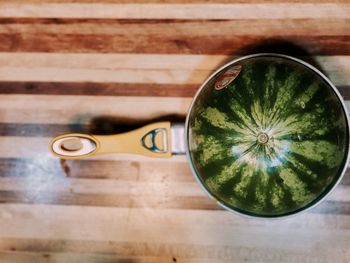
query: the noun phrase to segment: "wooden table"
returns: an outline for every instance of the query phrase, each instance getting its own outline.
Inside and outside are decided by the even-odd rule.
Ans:
[[[346,0],[292,0],[287,3],[282,0],[250,0],[232,4],[228,1],[202,0],[153,0],[151,4],[144,0],[137,0],[131,3],[125,0],[82,1],[56,0],[0,1],[0,262],[28,263],[33,262],[121,262],[125,263],[146,262],[350,262],[350,181],[348,173],[340,185],[325,202],[305,214],[284,220],[263,220],[247,219],[223,210],[207,197],[195,181],[183,156],[160,160],[128,155],[101,156],[79,161],[61,161],[50,154],[47,147],[51,136],[66,132],[95,132],[103,134],[123,131],[156,119],[183,120],[192,97],[205,78],[215,69],[231,58],[253,52],[280,52],[304,57],[321,67],[337,86],[346,100],[350,99],[350,2]]]

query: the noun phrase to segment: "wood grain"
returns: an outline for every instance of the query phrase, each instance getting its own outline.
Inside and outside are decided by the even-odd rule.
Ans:
[[[140,83],[116,83],[94,82],[41,82],[21,81],[23,82],[15,81],[2,81],[0,84],[0,94],[21,94],[54,95],[86,95],[101,96],[133,96],[138,97],[142,96],[159,97],[188,97],[190,98],[194,96],[199,87],[199,84],[174,84]],[[346,86],[339,87],[344,96],[350,97],[350,88]]]
[[[120,19],[206,19],[234,19],[296,19],[313,18],[318,19],[345,18],[349,18],[350,8],[350,4],[318,3],[315,12],[315,5],[311,3],[255,3],[254,5],[241,3],[227,4],[209,4],[193,3],[181,4],[173,4],[155,3],[139,4],[91,3],[67,3],[63,4],[57,3],[42,3],[39,5],[27,3],[5,4],[1,4],[0,17],[5,17],[54,18],[58,17],[63,18],[87,18]]]
[[[167,120],[183,122],[192,98],[201,84],[214,70],[233,58],[252,53],[269,52],[281,53],[300,57],[320,69],[334,82],[350,110],[350,4],[348,0],[250,0],[246,1],[210,0],[101,0],[18,0],[10,1],[0,0],[0,262],[33,263],[65,262],[112,263],[188,262],[192,263],[259,262],[350,262],[350,170],[348,170],[339,186],[322,204],[303,214],[283,220],[261,220],[245,218],[225,211],[206,195],[196,181],[184,155],[161,160],[126,154],[105,155],[77,161],[63,161],[52,156],[48,148],[50,138],[60,133],[77,132],[108,134],[127,131],[156,120]]]
[[[102,34],[68,34],[46,33],[40,32],[40,37],[36,34],[21,32],[17,30],[12,30],[12,32],[5,33],[1,33],[0,51],[51,52],[62,52],[93,53],[97,52],[106,53],[112,53],[116,52],[121,53],[147,53],[180,54],[224,54],[228,55],[235,54],[240,55],[264,51],[275,52],[284,52],[294,49],[287,48],[283,45],[290,43],[294,43],[306,49],[313,55],[327,54],[330,55],[350,55],[349,36],[331,36],[289,35],[277,34],[272,38],[264,35],[256,36],[243,35],[237,36],[233,34],[210,36],[198,36],[195,29],[192,33],[180,36],[175,33],[159,37],[155,36],[130,34],[126,32],[112,35]],[[298,50],[291,52],[295,55],[300,55],[302,51]],[[168,23],[167,30],[172,31],[172,24]],[[273,43],[280,42],[277,46]],[[256,43],[261,43],[258,47]]]
[[[204,24],[202,19],[198,20],[182,20],[164,19],[166,20],[148,19],[144,20],[140,19],[51,19],[2,19],[3,24],[0,28],[0,33],[5,34],[16,32],[20,33],[63,34],[77,34],[82,35],[97,34],[110,35],[120,34],[132,36],[136,35],[153,37],[157,35],[159,38],[173,36],[185,37],[193,35],[211,37],[233,35],[238,36],[247,35],[256,36],[275,37],[279,35],[288,36],[300,35],[319,36],[337,36],[346,35],[350,26],[347,18],[333,18],[326,23],[321,19],[268,19],[260,21],[256,19],[207,20]],[[304,25],[300,28],[295,26],[297,25]],[[239,23],[240,27],[235,26]]]
[[[158,119],[165,116],[171,117],[176,116],[183,118],[186,114],[192,100],[191,98],[174,97],[159,97],[155,100],[151,97],[122,97],[102,96],[104,97],[82,96],[70,96],[40,95],[0,95],[0,110],[7,113],[2,116],[2,123],[28,123],[57,124],[71,123],[74,124],[88,124],[97,121],[101,119],[117,121],[119,118],[122,122],[134,120],[143,120]],[[350,101],[345,101],[345,106],[350,110]],[[133,111],[128,107],[134,107]]]
[[[40,53],[8,53],[4,52],[0,54],[0,62],[1,70],[23,68],[39,69],[46,68],[54,70],[58,72],[63,69],[82,70],[96,70],[95,75],[100,71],[106,70],[110,71],[125,70],[145,70],[150,71],[152,70],[162,72],[162,70],[173,70],[180,71],[187,70],[191,72],[201,71],[205,74],[209,74],[225,63],[234,59],[238,56],[212,55],[187,55],[131,54],[82,54]],[[317,67],[324,71],[327,75],[336,74],[341,74],[348,75],[350,71],[350,61],[349,56],[315,56],[311,58],[300,56],[300,59],[309,60]],[[133,82],[137,82],[137,73]],[[200,83],[204,82],[201,79]]]
[[[13,81],[68,82],[80,82],[84,81],[91,82],[121,83],[160,84],[197,84],[199,87],[212,72],[221,65],[233,58],[226,56],[196,55],[139,55],[123,54],[125,55],[71,54],[19,53],[16,55],[9,53],[0,53],[0,78],[4,81]],[[318,64],[328,77],[332,80],[335,85],[346,85],[350,84],[350,59],[346,56],[319,56],[314,58],[314,63]]]
[[[140,84],[128,83],[109,83],[87,82],[83,83],[71,82],[32,82],[28,81],[22,82],[5,82],[0,82],[0,94],[26,94],[49,95],[75,95],[98,96],[135,96],[140,97],[140,96],[163,97],[187,97],[192,98],[200,87],[198,84],[150,84],[144,83]],[[348,85],[341,86],[337,84],[337,88],[345,100],[350,100],[350,86]],[[12,130],[9,125],[8,130]]]
[[[284,0],[238,0],[234,3],[247,3],[251,4],[262,3],[348,3],[348,0],[288,0],[287,2]],[[233,3],[229,0],[133,0],[132,3],[147,3],[145,4],[154,3],[202,3],[200,4],[207,3],[214,3],[218,4],[225,3]],[[36,3],[38,4],[45,3],[96,3],[96,0],[12,0],[11,3]],[[101,0],[97,3],[130,3],[130,0]],[[8,0],[0,0],[0,3],[8,3]]]
[[[0,51],[59,52],[94,52],[112,53],[117,52],[130,53],[162,53],[167,54],[172,53],[203,54],[238,54],[262,51],[288,52],[298,54],[306,51],[312,54],[349,55],[350,50],[348,33],[350,28],[349,20],[333,18],[328,21],[313,19],[296,19],[267,20],[261,21],[256,19],[248,20],[228,20],[216,21],[208,20],[204,24],[202,20],[195,21],[183,20],[154,20],[126,19],[122,20],[90,19],[0,19],[0,36],[2,40],[0,44]]]
[[[100,118],[107,118],[137,120],[148,120],[171,115],[185,116],[192,98],[157,97],[156,101],[153,97],[118,97],[106,96],[102,97],[84,96],[25,95],[0,95],[0,111],[7,112],[2,117],[2,123],[11,123],[15,122],[20,123],[54,123],[58,124],[69,123],[87,124]]]

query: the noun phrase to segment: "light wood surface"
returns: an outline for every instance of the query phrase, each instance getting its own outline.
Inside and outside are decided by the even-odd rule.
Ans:
[[[90,132],[108,134],[125,131],[155,121],[174,120],[183,121],[192,97],[200,85],[213,70],[234,57],[256,52],[279,52],[302,57],[317,66],[335,83],[350,109],[350,2],[346,0],[251,0],[247,1],[209,0],[133,0],[83,0],[48,0],[10,1],[0,0],[0,262],[32,263],[51,262],[124,263],[153,262],[350,262],[350,176],[347,172],[341,184],[322,204],[304,214],[284,220],[270,220],[249,219],[224,211],[208,198],[194,179],[184,155],[162,160],[126,154],[98,156],[86,160],[64,161],[53,157],[48,150],[50,138],[60,133],[75,132]]]

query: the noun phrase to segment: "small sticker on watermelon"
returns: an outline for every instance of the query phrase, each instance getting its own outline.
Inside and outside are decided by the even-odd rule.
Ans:
[[[231,67],[218,77],[218,78],[215,84],[215,88],[216,90],[220,90],[226,87],[238,76],[241,71],[242,67],[241,65],[237,65],[232,67]]]

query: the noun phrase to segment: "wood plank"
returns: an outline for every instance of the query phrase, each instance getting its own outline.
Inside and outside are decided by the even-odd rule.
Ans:
[[[280,220],[258,224],[255,220],[243,218],[225,211],[194,211],[190,213],[184,210],[144,209],[81,207],[75,207],[15,205],[1,204],[3,215],[0,219],[2,227],[0,234],[1,238],[18,239],[67,240],[66,248],[70,240],[79,240],[83,239],[82,243],[96,244],[95,251],[106,250],[106,246],[99,246],[99,242],[109,241],[113,244],[124,242],[137,244],[152,241],[161,244],[173,244],[223,247],[225,246],[240,247],[285,249],[285,242],[291,238],[300,241],[291,243],[287,250],[298,252],[310,249],[313,245],[323,246],[332,240],[333,244],[339,249],[346,249],[348,244],[346,240],[348,224],[349,216],[342,215],[324,216],[309,213],[284,220]],[[268,226],[273,227],[275,231],[271,231],[261,226]],[[256,238],[251,239],[253,232]],[[227,233],[235,233],[235,235],[227,235]],[[72,250],[80,249],[73,246]],[[35,243],[40,246],[40,240]],[[21,250],[21,244],[17,250]],[[33,251],[36,246],[34,242]],[[89,250],[89,245],[85,250]]]
[[[34,204],[47,204],[67,206],[75,205],[82,206],[107,207],[142,208],[151,208],[149,209],[161,208],[197,210],[222,210],[222,208],[206,196],[197,197],[197,196],[186,197],[182,196],[152,196],[113,194],[78,194],[73,192],[59,193],[61,192],[56,193],[44,191],[30,191],[0,191],[0,203],[11,203]],[[331,210],[332,213],[350,213],[350,203],[337,203],[333,204],[334,207]],[[329,213],[328,210],[322,212]],[[339,207],[342,209],[334,209]]]
[[[112,253],[108,254],[80,253],[71,253],[67,252],[61,253],[45,253],[45,250],[41,253],[21,252],[13,252],[15,251],[7,252],[5,251],[1,252],[0,250],[0,262],[27,263],[43,263],[52,262],[59,263],[57,262],[67,263],[65,262],[74,263],[79,263],[83,262],[88,263],[94,263],[98,262],[109,263],[131,263],[140,263],[169,262],[173,261],[173,257],[169,256],[168,257],[152,256],[120,256],[116,254]],[[195,260],[191,260],[191,262],[210,262],[209,260],[199,261]],[[182,260],[181,257],[176,260]]]
[[[31,82],[25,81],[21,82],[13,81],[8,82],[0,81],[0,94],[23,94],[27,95],[31,94],[44,95],[78,95],[101,96],[133,96],[140,97],[138,96],[161,97],[193,97],[200,86],[199,84],[168,84],[146,83],[137,84],[133,83],[109,83],[87,82],[79,83],[81,82]],[[346,86],[339,87],[346,98],[350,98],[350,87]],[[5,126],[4,129],[0,129],[0,134],[6,131]],[[7,131],[11,133],[11,128],[7,126]]]
[[[128,69],[136,69],[159,70],[164,69],[185,70],[212,70],[236,57],[223,55],[182,55],[178,54],[174,55],[156,54],[134,54],[130,53],[116,54],[110,54],[92,53],[88,54],[66,53],[54,53],[38,52],[32,53],[21,52],[17,53],[9,52],[0,52],[0,68],[5,67],[9,67],[14,68],[18,67],[23,68],[52,68],[59,70],[63,68],[74,69],[94,69],[105,70]],[[350,65],[350,56],[319,56],[315,59],[325,65],[329,61],[345,66]]]
[[[23,3],[9,4],[1,3],[0,13],[0,17],[11,18],[17,17],[42,18],[82,18],[125,19],[225,19],[301,19],[310,18],[314,19],[335,18],[349,18],[350,8],[349,4],[318,3],[317,5],[310,3],[262,3],[246,4],[242,3],[228,4],[161,4],[157,3],[139,4],[85,3],[67,3],[63,4],[57,3],[43,3],[39,4]]]
[[[42,30],[37,34],[30,32],[21,31],[18,26],[5,33],[1,33],[0,51],[48,52],[66,52],[93,53],[97,52],[106,53],[163,53],[167,54],[171,53],[176,54],[223,54],[230,55],[234,54],[241,55],[263,52],[267,52],[288,53],[294,55],[304,55],[307,53],[314,55],[350,55],[349,35],[343,35],[334,36],[324,35],[315,36],[305,33],[301,34],[287,35],[288,31],[275,32],[274,36],[269,35],[267,31],[262,35],[247,35],[251,28],[241,35],[235,35],[234,32],[221,34],[214,32],[212,36],[204,36],[198,35],[197,31],[201,24],[193,25],[193,32],[179,35],[182,30],[173,30],[174,23],[168,22],[163,22],[164,25],[153,25],[163,27],[163,31],[158,32],[157,35],[153,34],[146,35],[142,32],[130,34],[128,30],[114,34],[100,33],[98,29],[95,29],[93,34],[84,34],[76,32],[72,34],[68,33],[64,34],[59,32],[42,32]],[[295,21],[291,21],[284,26],[288,29],[290,23],[294,23],[294,27],[300,27],[302,22]],[[212,22],[205,22],[207,25],[206,30],[211,31],[213,30]],[[123,23],[116,23],[115,27],[129,27],[126,22]],[[144,27],[148,22],[143,22],[141,27]],[[0,20],[0,29],[4,23]],[[165,30],[172,34],[164,34]],[[38,24],[33,24],[36,28],[38,28]],[[253,26],[253,28],[260,27],[257,25]],[[77,24],[76,27],[84,27]]]
[[[72,132],[87,133],[101,135],[107,135],[119,133],[126,132],[139,128],[151,123],[159,121],[169,121],[173,123],[185,123],[185,117],[168,117],[166,116],[158,119],[140,121],[138,120],[133,121],[120,119],[114,122],[113,119],[106,119],[102,118],[98,121],[91,123],[87,125],[83,124],[66,124],[68,125],[60,124],[41,124],[19,123],[0,123],[0,136],[10,136],[33,137],[51,137],[55,136],[59,133],[68,133]]]
[[[0,79],[4,81],[42,81],[46,82],[50,80],[56,82],[60,81],[77,82],[103,82],[107,83],[114,82],[137,83],[175,84],[196,84],[201,83],[210,75],[211,71],[205,71],[171,70],[167,69],[163,70],[149,70],[127,69],[105,70],[83,69],[77,69],[61,68],[58,72],[56,69],[43,67],[39,68],[24,68],[2,67],[0,71]]]
[[[153,84],[113,83],[105,83],[87,82],[83,83],[71,82],[0,82],[0,94],[47,95],[77,95],[100,96],[131,96],[170,97],[186,97],[193,98],[200,86],[197,84]],[[39,130],[44,137],[45,135],[57,129],[70,131],[74,128],[76,130],[86,130],[88,129],[72,125],[73,128],[68,127],[54,126],[33,125],[29,124],[25,127],[17,127],[16,124],[9,124],[5,125],[0,123],[0,135],[7,133],[9,135],[18,134],[17,130],[23,128],[22,134],[29,136],[35,136],[40,134],[34,131]],[[350,85],[340,86],[336,87],[345,100],[350,100]]]
[[[151,97],[110,97],[106,96],[102,97],[84,96],[61,96],[57,97],[53,95],[0,95],[0,111],[2,113],[1,123],[23,123],[58,124],[79,124],[84,125],[89,124],[91,125],[96,124],[107,123],[111,124],[120,122],[124,124],[126,122],[131,123],[135,120],[141,121],[164,120],[173,118],[174,116],[185,117],[192,98],[176,98],[162,97],[155,100]],[[345,100],[345,104],[348,110],[350,109],[350,102]]]
[[[0,53],[0,80],[11,82],[9,81],[70,82],[99,82],[112,83],[110,82],[153,84],[195,84],[200,85],[214,70],[227,61],[230,61],[230,57],[224,56],[198,55],[146,55],[124,54],[111,55],[89,54],[69,54],[19,53]],[[311,59],[313,59],[314,63],[319,65],[336,85],[350,85],[350,56],[319,56]],[[121,63],[125,60],[125,64]]]
[[[74,81],[83,81],[94,82],[98,81],[113,82],[117,81],[125,83],[160,84],[157,90],[166,86],[161,84],[190,85],[190,87],[199,86],[212,72],[226,61],[230,61],[230,57],[226,56],[194,55],[146,55],[124,54],[107,55],[91,54],[59,54],[31,53],[0,53],[0,79],[7,81],[61,81],[65,82]],[[314,63],[323,68],[327,75],[338,85],[350,84],[350,72],[350,56],[318,56],[313,59]],[[9,88],[0,85],[1,90]],[[88,91],[95,88],[87,86]],[[170,85],[170,89],[173,90],[175,86]],[[112,89],[111,86],[107,86],[108,91]],[[156,91],[151,91],[152,95]],[[82,83],[78,86],[83,87]],[[125,77],[127,73],[129,78]],[[189,94],[194,93],[194,90]],[[96,88],[99,87],[97,83]]]
[[[212,71],[224,64],[240,57],[241,56],[212,55],[157,54],[134,54],[130,53],[114,54],[103,54],[93,53],[87,54],[65,53],[32,53],[21,52],[17,53],[9,52],[0,52],[0,68],[51,68],[58,71],[65,68],[70,69],[84,69],[107,70],[131,69],[136,70],[161,70],[165,69],[174,70],[187,70]],[[324,69],[327,72],[336,71],[340,71],[346,74],[350,72],[350,56],[315,56],[299,57],[299,58]]]
[[[36,137],[52,137],[59,133],[66,133],[75,132],[84,133],[88,132],[89,133],[93,133],[92,129],[91,129],[90,125],[80,125],[74,124],[70,125],[48,124],[45,125],[41,124],[26,124],[4,123],[0,123],[0,136],[13,136]],[[119,126],[114,126],[110,131],[115,131],[115,133],[122,132],[130,129],[125,128],[131,125],[125,126]]]
[[[47,159],[42,160],[39,156],[34,158],[0,158],[0,174],[1,178],[22,178],[23,181],[36,180],[36,178],[43,178],[50,177],[50,180],[68,177],[74,179],[93,179],[116,180],[126,182],[171,182],[180,183],[193,182],[193,177],[185,158],[174,158],[167,160],[161,160],[149,158],[145,160],[133,158],[126,160],[121,159],[109,160],[103,160],[94,158],[85,160],[64,161],[57,158]],[[350,183],[344,179],[345,185],[350,185]]]
[[[113,97],[106,96],[102,97],[84,96],[65,96],[43,95],[0,95],[0,112],[2,112],[1,123],[42,123],[65,124],[69,123],[82,124],[100,123],[101,119],[110,123],[118,123],[118,121],[125,123],[125,119],[130,123],[134,120],[142,121],[162,118],[178,116],[182,117],[186,115],[189,106],[192,98],[180,98],[162,97],[155,99],[152,97]]]
[[[42,176],[32,177],[8,177],[0,177],[0,191],[26,192],[34,192],[37,194],[41,192],[50,192],[54,195],[59,194],[66,194],[73,193],[79,195],[79,194],[106,195],[106,196],[115,194],[136,196],[137,195],[146,197],[150,196],[162,198],[167,197],[175,197],[179,196],[190,197],[207,197],[206,193],[201,188],[193,176],[189,175],[190,182],[158,181],[131,181],[129,177],[128,180],[102,179],[86,179],[66,177],[67,176],[56,177],[53,175],[47,174],[46,179]],[[350,186],[341,186],[335,195],[328,200],[341,201],[340,198],[343,194],[350,190]],[[350,198],[345,197],[344,201],[350,201]]]
[[[306,251],[297,252],[286,249],[253,248],[241,246],[237,247],[233,246],[211,246],[180,244],[168,244],[144,242],[133,243],[127,242],[92,242],[71,240],[67,241],[56,241],[46,240],[40,241],[33,239],[6,239],[6,241],[15,244],[14,248],[17,246],[27,244],[27,247],[43,247],[43,251],[29,253],[12,251],[4,255],[0,253],[0,256],[18,260],[25,260],[39,259],[48,255],[56,260],[54,262],[68,262],[64,259],[74,259],[73,254],[68,252],[54,253],[46,252],[45,249],[51,249],[45,243],[58,246],[64,246],[68,251],[73,249],[83,251],[93,247],[105,247],[104,253],[97,253],[94,258],[107,260],[113,256],[119,258],[125,254],[126,262],[178,262],[203,263],[216,262],[220,263],[225,262],[244,262],[248,261],[257,262],[282,262],[292,263],[297,261],[306,262],[330,262],[335,259],[342,259],[348,257],[343,250],[335,251],[329,248],[320,255],[317,250],[319,246],[313,247]],[[78,252],[81,259],[89,260],[90,255],[82,252]],[[117,261],[114,257],[113,263]],[[105,263],[111,261],[101,261]],[[121,260],[116,262],[125,262]],[[26,262],[34,262],[32,261],[23,261]],[[45,262],[51,262],[53,261],[42,261]],[[134,255],[142,255],[139,257]],[[33,261],[36,263],[41,261]],[[57,260],[62,258],[62,261]]]
[[[201,36],[211,37],[224,36],[261,36],[268,37],[289,36],[301,35],[314,36],[348,36],[350,26],[349,19],[335,18],[323,23],[323,19],[275,19],[259,21],[255,19],[217,20],[173,20],[169,19],[161,20],[139,20],[126,19],[122,20],[84,19],[61,19],[1,19],[0,34],[11,34],[15,33],[32,34],[41,34],[41,37],[49,34],[54,37],[56,33],[62,35],[68,34],[87,35],[98,34],[110,36],[120,34],[132,37],[139,36],[138,40],[142,41],[144,36],[151,36],[160,39],[164,37],[178,37]]]
[[[346,183],[345,179],[344,181],[342,180],[340,185],[338,185],[334,192],[330,194],[329,198],[326,199],[330,201],[335,201],[350,202],[350,197],[348,194],[350,190],[350,189],[346,188],[348,187],[344,185]],[[349,176],[347,173],[345,176]]]
[[[69,228],[73,227],[81,222],[82,226],[97,224],[107,227],[116,224],[123,224],[127,222],[131,225],[144,225],[149,227],[151,225],[158,225],[187,226],[211,227],[221,226],[236,227],[243,226],[255,228],[260,227],[284,227],[286,231],[289,228],[298,228],[301,230],[340,230],[349,228],[349,215],[324,215],[307,212],[299,215],[299,217],[292,217],[282,220],[256,220],[236,215],[224,210],[216,211],[207,211],[195,210],[190,213],[186,210],[176,209],[155,209],[152,211],[147,208],[115,208],[72,206],[43,205],[11,204],[0,204],[2,215],[0,220],[5,221],[15,220],[20,221],[33,221],[42,220],[50,224],[57,224],[54,219],[58,219],[66,224]],[[56,247],[51,250],[53,252],[61,252],[60,248]],[[0,249],[10,249],[2,244]],[[95,217],[97,221],[93,222],[88,219]],[[100,232],[99,228],[94,228],[93,232]],[[34,245],[31,251],[41,251],[36,249]],[[19,246],[16,250],[20,251],[24,249]],[[88,249],[83,252],[90,252]]]
[[[207,3],[216,3],[220,4],[225,3],[232,3],[232,0],[133,0],[132,3],[163,3],[161,4],[168,3],[198,3],[202,4]],[[12,0],[11,3],[96,3],[96,0]],[[288,0],[287,3],[348,3],[348,0]],[[286,0],[236,0],[235,3],[249,3],[253,4],[258,3],[286,3]],[[130,3],[130,0],[100,0],[99,3]],[[0,3],[8,3],[8,0],[0,0]]]

